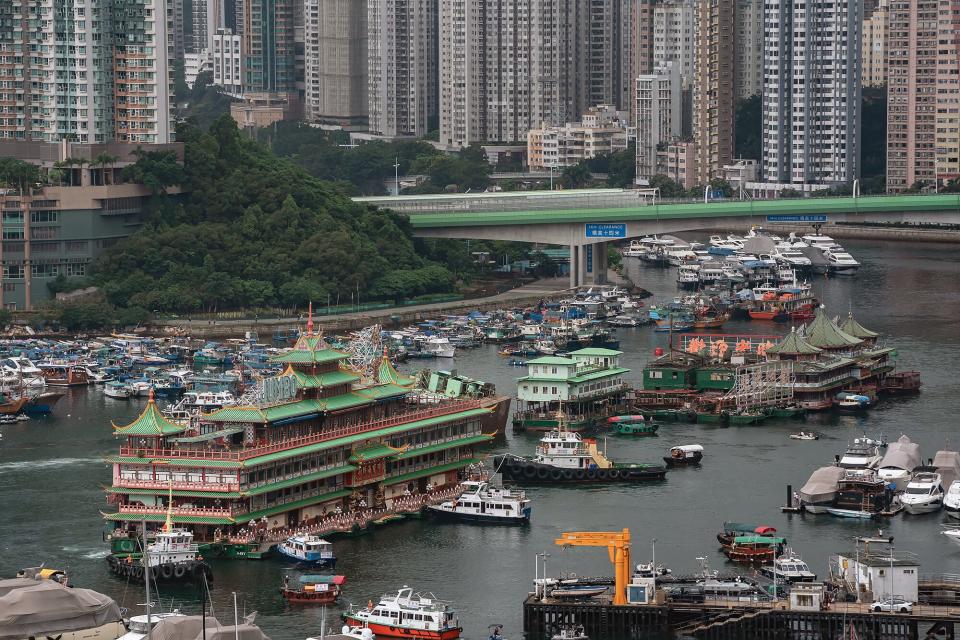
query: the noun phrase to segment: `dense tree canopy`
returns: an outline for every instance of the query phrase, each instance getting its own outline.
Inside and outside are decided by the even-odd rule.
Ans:
[[[316,179],[295,164],[277,157],[260,145],[242,136],[233,120],[224,115],[206,132],[192,125],[182,126],[177,135],[185,144],[182,197],[162,197],[153,223],[107,252],[96,264],[93,276],[112,304],[153,310],[187,312],[201,310],[247,308],[275,305],[304,305],[308,300],[347,299],[356,291],[362,298],[398,298],[450,290],[454,281],[451,271],[416,254],[406,217],[355,204],[337,187]],[[146,155],[140,160],[165,167],[164,159]]]

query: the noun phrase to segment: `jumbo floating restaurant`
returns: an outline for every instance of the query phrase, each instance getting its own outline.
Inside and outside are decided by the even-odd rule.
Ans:
[[[168,513],[168,493],[173,523],[192,531],[199,542],[228,538],[253,521],[266,521],[271,528],[287,527],[340,510],[350,513],[360,506],[387,507],[406,492],[454,486],[462,469],[480,461],[474,447],[491,439],[496,431],[502,431],[509,412],[509,397],[497,396],[491,385],[447,373],[433,374],[428,385],[430,402],[423,404],[423,395],[415,392],[413,379],[400,374],[384,356],[369,380],[347,366],[348,355],[330,347],[308,328],[291,350],[273,359],[288,366],[282,375],[265,380],[256,405],[227,407],[203,416],[196,430],[167,419],[151,397],[142,414],[128,425],[114,426],[115,434],[124,440],[117,455],[106,458],[113,468],[112,484],[105,491],[118,510],[103,515],[114,528],[132,531],[143,521],[160,524]],[[254,547],[227,544],[226,555],[245,556]]]

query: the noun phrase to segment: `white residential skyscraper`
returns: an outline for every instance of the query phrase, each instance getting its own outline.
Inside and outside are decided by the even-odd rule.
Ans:
[[[74,0],[68,4],[55,0],[0,0],[0,139],[60,141],[68,137],[80,143],[128,142],[133,143],[168,143],[174,137],[171,122],[172,67],[173,41],[168,26],[173,24],[173,12],[165,0],[128,0],[123,3],[106,3],[99,0]]]
[[[428,118],[436,114],[438,91],[438,0],[367,0],[368,45],[367,49],[369,126],[372,133],[390,137],[423,136],[428,132]]]
[[[764,4],[763,0],[736,0],[735,26],[734,92],[736,100],[742,100],[761,93],[763,84],[763,74]]]
[[[676,139],[681,135],[681,78],[679,65],[668,61],[665,66],[656,70],[654,74],[639,75],[636,81],[636,175],[638,184],[648,184],[649,178],[657,173],[657,154],[658,146]]]
[[[848,183],[858,176],[861,120],[861,34],[863,14],[861,0],[831,0],[814,4],[795,0],[766,0],[764,44],[763,141],[763,175],[766,182],[793,185],[832,185]]]

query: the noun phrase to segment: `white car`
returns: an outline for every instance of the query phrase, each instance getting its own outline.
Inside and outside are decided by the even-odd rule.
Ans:
[[[871,608],[873,612],[887,612],[912,613],[913,603],[905,600],[904,598],[895,595],[894,597],[881,600],[872,603]]]

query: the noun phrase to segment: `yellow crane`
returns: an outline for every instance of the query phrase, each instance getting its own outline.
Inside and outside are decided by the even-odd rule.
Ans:
[[[625,528],[619,532],[565,532],[554,541],[556,545],[567,547],[579,546],[606,547],[608,551],[609,560],[613,564],[615,573],[615,589],[613,605],[627,605],[626,590],[631,570],[630,549],[630,530]]]

